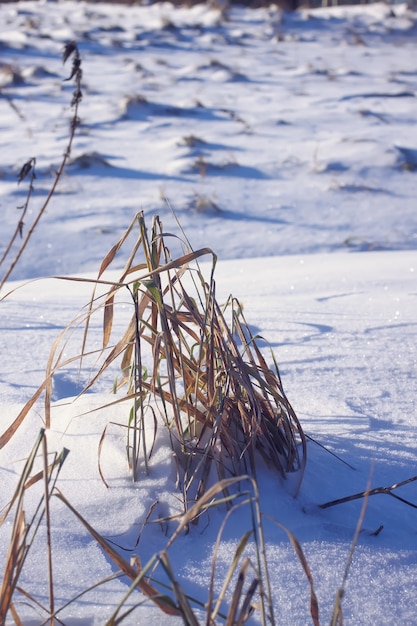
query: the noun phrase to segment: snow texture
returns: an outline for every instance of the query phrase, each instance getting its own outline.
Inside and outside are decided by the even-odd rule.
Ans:
[[[50,349],[59,334],[89,300],[90,286],[43,277],[96,274],[104,254],[117,241],[139,209],[149,219],[159,213],[168,231],[175,229],[171,205],[194,248],[209,246],[219,255],[216,282],[220,302],[231,293],[244,303],[246,320],[277,356],[286,392],[309,438],[307,470],[297,499],[288,484],[266,470],[258,477],[262,510],[288,528],[300,541],[312,573],[323,624],[329,623],[362,505],[361,499],[323,510],[320,504],[374,487],[389,486],[416,475],[417,217],[417,95],[416,15],[404,5],[340,7],[288,14],[277,9],[232,7],[227,18],[206,5],[177,9],[167,3],[140,6],[39,1],[0,5],[0,206],[1,210],[0,255],[17,224],[29,181],[16,182],[23,163],[36,156],[35,189],[24,228],[28,227],[49,189],[67,144],[72,86],[61,57],[64,44],[76,40],[82,57],[83,87],[79,127],[68,166],[50,206],[1,295],[35,277],[0,303],[0,371],[1,435],[43,380]],[[133,485],[126,465],[125,436],[126,410],[119,407],[88,413],[112,399],[112,375],[80,399],[76,399],[84,381],[74,363],[55,375],[50,450],[70,449],[57,486],[96,530],[117,544],[127,560],[136,552],[143,564],[164,547],[177,522],[143,524],[152,506],[152,522],[179,510],[175,489],[175,468],[166,431],[160,427],[149,473]],[[417,512],[402,502],[383,494],[370,497],[343,599],[344,623],[354,626],[417,625]],[[62,502],[51,500],[56,608],[116,570],[94,540]],[[310,623],[308,582],[285,532],[265,518],[265,536],[277,624],[300,626]],[[178,579],[191,596],[206,602],[214,542],[225,511],[214,511],[174,543],[169,553]],[[128,588],[126,578],[116,578],[74,601],[58,615],[66,626],[104,625]],[[42,406],[37,404],[12,439],[0,452],[0,509],[6,505],[15,489],[22,466],[42,424]],[[45,540],[39,534],[30,551],[19,585],[42,603],[47,604]],[[215,588],[218,593],[241,536],[250,528],[249,511],[240,511],[228,522],[218,556]],[[126,624],[166,625],[168,619],[147,601],[124,620]],[[44,623],[47,614],[30,608],[23,597],[15,606],[25,626]],[[0,526],[0,567],[2,571],[12,524]],[[416,481],[394,492],[417,505]],[[131,313],[128,302],[121,304],[115,330],[120,332]],[[109,488],[101,480],[97,465],[99,440],[109,424],[100,460]],[[101,329],[98,320],[92,325],[90,349],[100,348]],[[65,350],[69,357],[80,345],[80,334],[75,333]],[[34,487],[27,497],[28,515],[39,494]],[[144,599],[136,592],[126,606]]]

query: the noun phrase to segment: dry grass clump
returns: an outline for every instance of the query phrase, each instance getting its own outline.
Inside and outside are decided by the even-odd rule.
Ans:
[[[193,252],[189,246],[176,258],[172,257],[166,241],[173,235],[164,232],[159,218],[155,216],[149,233],[143,213],[139,213],[124,234],[104,258],[96,280],[76,279],[94,283],[94,290],[89,307],[64,330],[55,342],[48,362],[46,379],[0,438],[0,448],[7,444],[45,390],[45,427],[50,428],[53,377],[58,370],[77,360],[82,364],[87,355],[87,342],[91,317],[97,313],[103,312],[102,359],[83,392],[89,390],[115,363],[121,367],[121,377],[115,387],[117,391],[124,387],[127,393],[110,404],[130,402],[132,407],[127,411],[128,457],[134,481],[142,467],[147,471],[156,435],[159,413],[168,429],[178,473],[178,483],[186,511],[190,501],[199,499],[214,480],[248,474],[255,476],[260,459],[285,479],[289,473],[296,473],[301,483],[306,461],[306,439],[300,424],[284,392],[277,364],[273,358],[274,368],[269,367],[246,322],[239,302],[231,296],[222,308],[216,298],[214,275],[216,257],[208,247]],[[110,345],[118,295],[127,293],[132,304],[132,316],[121,337]],[[107,280],[105,276],[136,226],[139,230],[119,280]],[[80,324],[86,324],[81,354],[64,359],[67,340]],[[212,258],[211,272],[207,281],[197,261],[202,257]],[[106,290],[100,297],[96,295],[99,287]]]
[[[154,217],[150,233],[146,227],[144,215],[140,212],[122,237],[102,261],[87,314],[83,313],[85,325],[83,347],[79,355],[64,359],[66,341],[80,321],[79,317],[63,331],[52,349],[44,382],[0,439],[0,447],[8,442],[40,395],[46,390],[45,425],[50,427],[53,378],[56,371],[72,362],[86,358],[90,319],[97,312],[103,312],[102,361],[83,391],[90,389],[115,362],[121,366],[121,378],[114,387],[127,392],[114,403],[131,402],[127,415],[129,464],[135,481],[141,468],[147,469],[156,435],[158,412],[168,429],[178,472],[178,483],[186,511],[190,500],[199,500],[213,480],[248,474],[255,476],[260,459],[284,478],[290,473],[296,473],[301,483],[306,460],[306,440],[300,424],[284,392],[276,361],[273,370],[269,367],[245,320],[240,303],[231,296],[223,308],[216,299],[214,275],[216,257],[208,247],[193,252],[189,247],[177,259],[172,257],[166,241],[173,235],[165,233],[158,217]],[[121,337],[110,345],[118,295],[130,293],[133,314]],[[138,234],[119,280],[106,280],[105,275],[136,225]],[[206,280],[197,260],[205,256],[212,259],[211,276]],[[98,298],[97,288],[108,290]]]
[[[259,456],[284,479],[289,472],[299,472],[301,481],[306,459],[305,437],[297,418],[285,395],[276,363],[274,371],[269,367],[249,329],[238,301],[231,296],[225,308],[217,302],[213,274],[217,257],[207,248],[196,251],[188,249],[179,258],[172,258],[160,219],[155,217],[149,234],[141,212],[135,220],[139,228],[139,234],[119,281],[111,286],[104,298],[103,348],[108,347],[115,313],[115,298],[118,291],[128,289],[132,298],[134,311],[128,328],[113,348],[89,386],[99,377],[116,358],[120,358],[123,377],[118,386],[126,385],[128,398],[134,401],[129,421],[131,439],[129,443],[130,462],[135,480],[140,462],[147,466],[152,450],[145,438],[146,422],[153,423],[158,409],[169,430],[185,506],[190,498],[198,500],[207,490],[212,469],[219,480],[245,473],[255,476]],[[108,268],[125,240],[127,233],[103,260],[97,283]],[[212,257],[211,276],[207,282],[197,261],[202,256]],[[144,363],[142,356],[147,346],[151,348],[151,363]],[[142,250],[142,260],[137,260],[138,250]]]

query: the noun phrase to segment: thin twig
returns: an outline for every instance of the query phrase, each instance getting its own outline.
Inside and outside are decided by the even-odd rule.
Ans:
[[[70,124],[70,132],[68,144],[61,163],[55,175],[54,180],[47,196],[42,206],[38,212],[19,248],[15,257],[6,271],[0,283],[0,291],[12,272],[21,257],[39,222],[45,212],[54,193],[70,155],[76,129],[79,123],[78,110],[82,98],[81,85],[82,74],[81,65],[81,58],[75,41],[64,47],[63,60],[64,64],[70,56],[73,55],[73,64],[71,74],[66,80],[70,80],[74,78],[75,84],[71,105],[74,111]],[[13,241],[18,234],[23,234],[22,218],[18,223],[17,232],[13,237]],[[22,178],[22,173],[24,170],[34,159],[25,164],[22,169],[19,176],[19,183]],[[27,202],[28,204],[33,189],[29,188]],[[6,252],[8,253],[11,247],[10,244]],[[30,183],[32,187],[33,177]]]
[[[373,495],[384,494],[389,495],[395,498],[412,507],[417,509],[417,505],[406,500],[397,495],[392,493],[392,490],[396,489],[405,485],[409,483],[417,480],[417,476],[415,476],[395,484],[389,487],[380,487],[369,490],[351,495],[346,497],[335,500],[319,505],[319,507],[323,509],[327,508],[351,501],[362,498],[366,498]]]

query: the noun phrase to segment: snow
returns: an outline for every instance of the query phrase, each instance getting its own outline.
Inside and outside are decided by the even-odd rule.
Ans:
[[[232,294],[244,303],[246,320],[275,352],[288,396],[309,438],[307,467],[299,495],[294,499],[291,486],[265,470],[259,480],[261,508],[297,536],[309,564],[319,602],[321,623],[329,623],[363,502],[359,499],[323,510],[318,505],[374,487],[388,487],[415,475],[417,417],[415,413],[417,257],[416,169],[417,113],[416,15],[404,5],[365,5],[283,13],[274,7],[252,10],[234,6],[226,19],[206,5],[177,9],[167,3],[139,6],[42,1],[0,5],[0,147],[1,255],[17,224],[29,181],[16,182],[23,163],[36,156],[35,192],[24,224],[27,229],[48,191],[67,144],[72,86],[60,59],[64,43],[76,39],[82,57],[83,98],[72,160],[46,213],[2,293],[0,321],[2,365],[0,375],[1,435],[43,381],[49,353],[59,334],[88,302],[91,285],[48,278],[55,275],[94,276],[106,252],[120,237],[137,211],[160,215],[168,232],[175,229],[171,205],[194,249],[210,245],[219,257],[216,281],[219,302]],[[111,374],[84,397],[76,398],[92,363],[78,376],[78,363],[69,364],[55,375],[52,423],[47,435],[49,450],[70,449],[56,486],[97,531],[118,544],[125,559],[137,552],[143,565],[166,545],[176,521],[143,525],[150,511],[153,522],[179,510],[175,489],[175,469],[166,432],[161,426],[149,473],[133,484],[126,465],[124,428],[129,410],[118,406],[92,411],[113,399]],[[385,494],[370,496],[342,603],[346,625],[417,624],[416,510]],[[51,499],[56,608],[116,570],[90,534],[61,501]],[[301,626],[310,623],[308,581],[285,532],[265,517],[267,553],[277,623]],[[176,575],[190,595],[206,602],[215,538],[226,512],[213,510],[171,546],[169,553]],[[13,495],[24,462],[43,423],[40,401],[0,453],[0,511]],[[125,578],[115,578],[85,594],[57,615],[67,625],[105,624],[129,587]],[[31,548],[19,585],[40,602],[47,605],[47,568],[44,538],[39,535]],[[230,517],[218,555],[215,588],[218,593],[240,539],[250,527],[249,509],[243,507]],[[167,617],[147,601],[123,621],[127,624],[165,624]],[[48,616],[21,597],[15,606],[25,626],[43,623]],[[0,567],[3,571],[11,523],[0,526]],[[416,481],[393,492],[417,505]],[[115,331],[120,333],[130,313],[128,302],[120,305]],[[101,328],[98,318],[91,328],[91,349],[100,348]],[[81,339],[77,330],[65,348],[65,356],[75,355]],[[98,475],[98,448],[105,425],[109,425],[99,462],[109,489]],[[35,486],[27,496],[28,516],[39,496]],[[126,607],[144,599],[135,591]]]

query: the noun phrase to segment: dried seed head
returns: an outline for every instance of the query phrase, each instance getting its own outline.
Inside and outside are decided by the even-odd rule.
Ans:
[[[24,180],[35,166],[36,159],[32,158],[23,165],[18,176],[18,184]],[[33,172],[32,176],[35,178],[35,173]]]
[[[75,41],[70,42],[64,46],[64,49],[62,55],[63,63],[65,64],[69,57],[74,53],[75,53],[76,58],[79,58],[79,54],[77,45]]]

